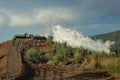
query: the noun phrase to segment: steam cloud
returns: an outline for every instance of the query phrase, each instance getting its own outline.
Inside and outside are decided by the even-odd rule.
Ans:
[[[70,46],[74,48],[78,48],[82,46],[83,48],[92,50],[97,51],[103,51],[107,53],[110,53],[110,50],[109,49],[112,44],[114,44],[114,42],[107,41],[103,43],[102,41],[98,40],[93,40],[90,38],[85,36],[81,33],[76,31],[77,30],[68,29],[70,28],[64,28],[59,25],[57,25],[53,27],[53,41],[57,42],[62,43],[66,42],[68,46]]]

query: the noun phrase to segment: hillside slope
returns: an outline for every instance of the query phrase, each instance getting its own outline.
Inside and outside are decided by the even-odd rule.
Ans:
[[[120,30],[117,31],[116,31],[109,33],[103,34],[92,36],[93,39],[100,39],[104,41],[110,40],[111,41],[115,41],[115,43],[116,44],[112,45],[111,50],[114,51],[120,51]]]
[[[1,43],[0,44],[0,73],[3,73],[5,69],[7,61],[7,55],[10,44],[10,41],[6,41]]]

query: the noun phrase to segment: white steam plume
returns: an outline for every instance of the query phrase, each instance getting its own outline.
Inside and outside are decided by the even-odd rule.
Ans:
[[[99,40],[93,40],[90,38],[85,36],[81,33],[77,32],[76,30],[72,30],[67,28],[64,28],[59,25],[57,25],[53,27],[53,41],[57,42],[62,43],[66,42],[68,46],[70,46],[74,48],[78,48],[82,46],[83,48],[92,50],[97,51],[103,51],[107,53],[110,53],[110,50],[109,49],[112,44],[114,44],[114,42],[107,41],[103,43]]]

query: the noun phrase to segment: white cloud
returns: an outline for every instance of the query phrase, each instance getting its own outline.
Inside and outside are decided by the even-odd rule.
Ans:
[[[51,24],[55,24],[61,22],[69,21],[73,21],[73,20],[75,21],[77,17],[76,16],[73,12],[74,12],[73,10],[66,8],[49,8],[45,9],[30,9],[32,10],[27,12],[26,10],[24,13],[20,12],[18,12],[11,10],[4,10],[6,9],[2,10],[4,9],[0,10],[0,12],[1,12],[6,15],[9,20],[8,21],[8,25],[13,26],[11,27],[22,26],[28,26],[36,24],[44,24],[42,25]]]

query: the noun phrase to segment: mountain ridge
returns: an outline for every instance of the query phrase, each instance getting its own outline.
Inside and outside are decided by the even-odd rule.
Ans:
[[[120,52],[120,30],[116,30],[118,31],[109,32],[109,33],[102,34],[91,36],[91,38],[95,40],[95,39],[99,39],[104,41],[104,42],[108,40],[111,41],[115,41],[115,44],[112,45],[110,49],[112,50],[110,51],[119,52]]]

